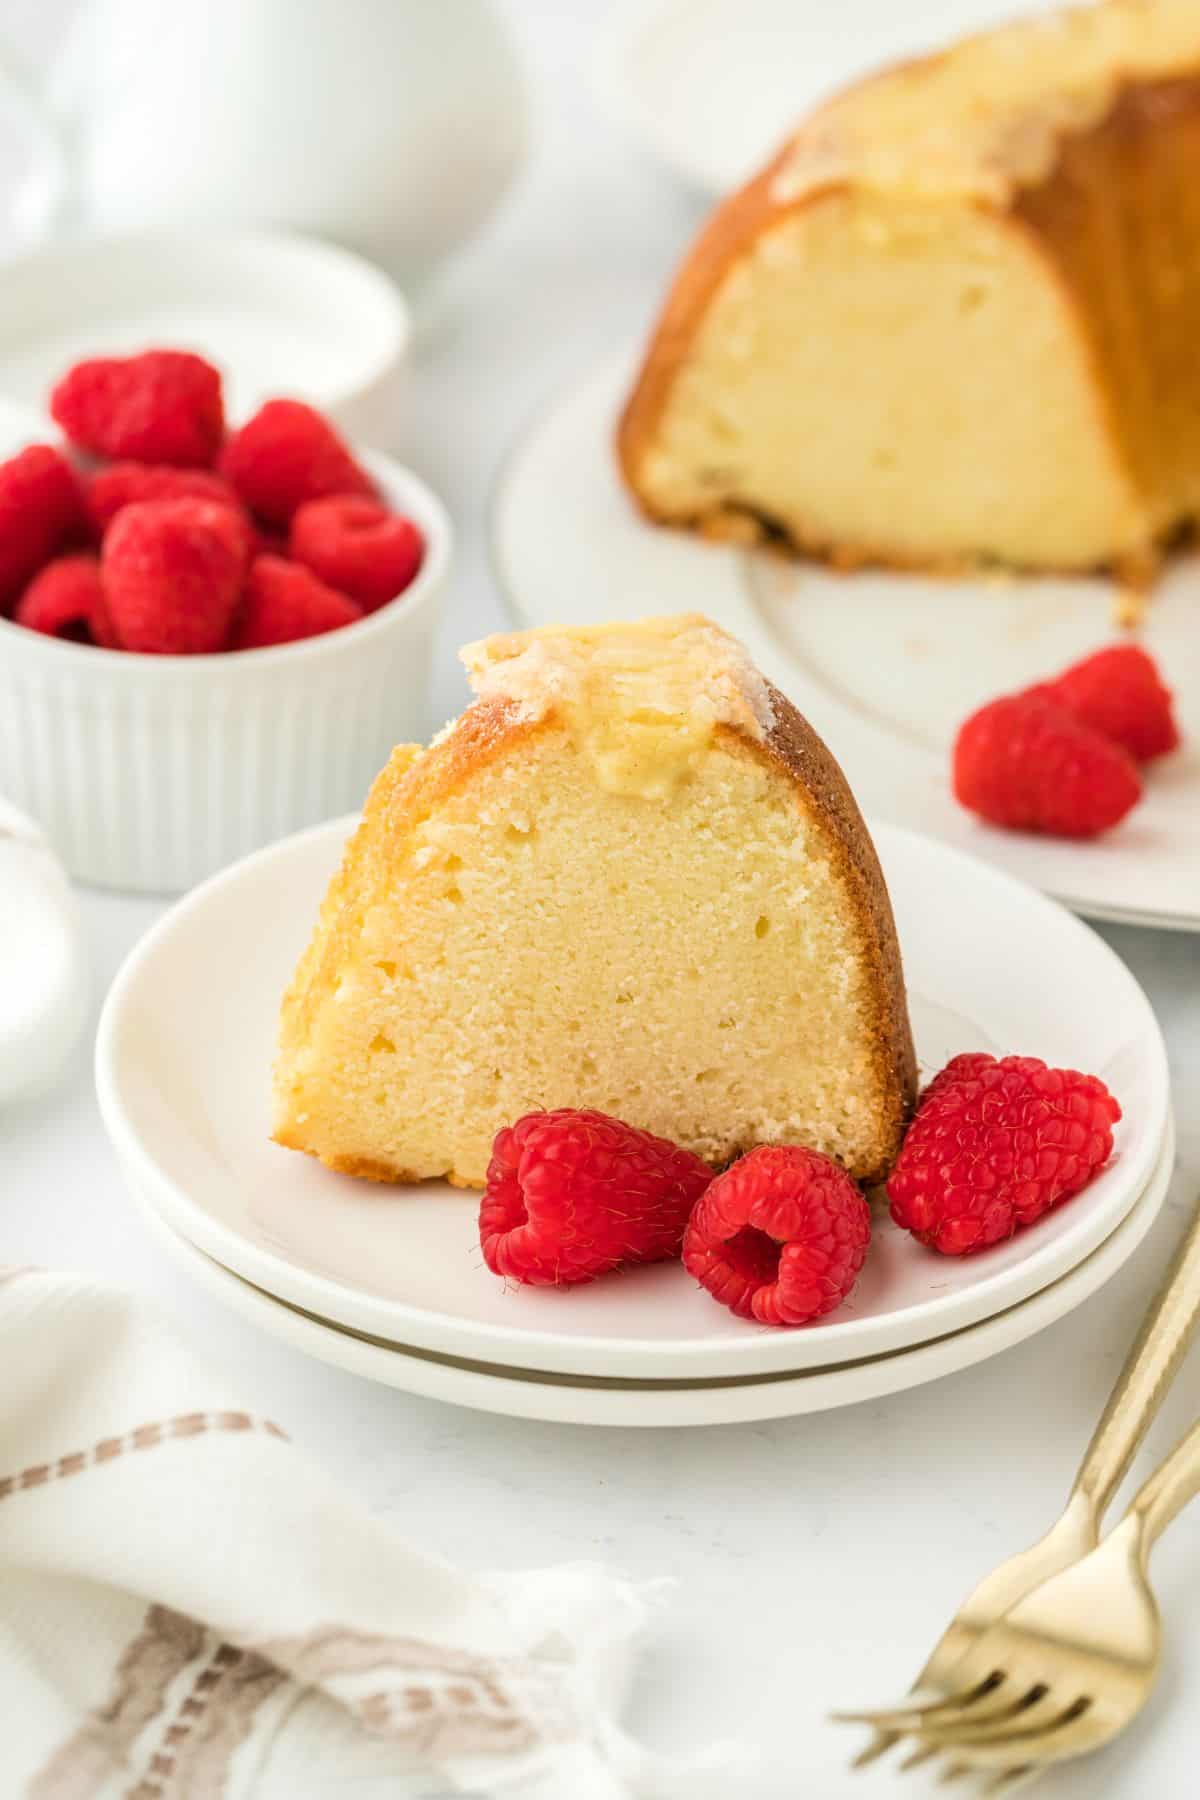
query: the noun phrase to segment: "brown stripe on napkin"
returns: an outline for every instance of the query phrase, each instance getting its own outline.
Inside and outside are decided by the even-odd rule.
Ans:
[[[156,1604],[149,1609],[140,1631],[123,1652],[114,1672],[108,1697],[53,1754],[27,1787],[28,1800],[90,1800],[113,1777],[130,1772],[129,1758],[136,1742],[162,1713],[168,1691],[189,1663],[201,1656],[209,1635],[195,1622]]]
[[[126,1800],[170,1800],[170,1796],[216,1796],[224,1794],[232,1760],[252,1730],[259,1710],[288,1679],[284,1673],[262,1658],[223,1642],[215,1647],[162,1736],[144,1777],[130,1790]]]
[[[388,1637],[333,1624],[296,1638],[271,1640],[270,1654],[221,1642],[203,1626],[162,1606],[153,1606],[116,1668],[109,1697],[55,1752],[27,1788],[27,1800],[90,1800],[105,1783],[122,1776],[135,1778],[124,1800],[196,1800],[223,1795],[233,1758],[251,1733],[262,1707],[290,1680],[328,1692],[367,1731],[418,1754],[447,1757],[485,1753],[515,1755],[572,1735],[575,1726],[535,1662],[523,1658],[489,1659],[410,1637]],[[366,1693],[338,1693],[338,1677],[371,1676]],[[191,1670],[191,1678],[179,1698],[180,1682]]]
[[[191,1619],[154,1605],[117,1666],[109,1697],[55,1753],[27,1788],[28,1800],[90,1800],[105,1782],[143,1770],[124,1800],[170,1800],[173,1795],[196,1800],[223,1795],[233,1757],[251,1731],[259,1709],[287,1679],[285,1675],[262,1658],[217,1641],[215,1635]],[[194,1674],[181,1699],[168,1705],[168,1696],[191,1665]]]
[[[563,1698],[559,1671],[549,1672],[533,1658],[489,1658],[409,1636],[388,1636],[333,1623],[298,1637],[258,1641],[253,1649],[302,1683],[330,1694],[370,1732],[421,1754],[444,1758],[484,1753],[515,1754],[573,1736],[578,1726]]]
[[[10,1476],[0,1477],[0,1502],[14,1494],[80,1473],[86,1469],[110,1462],[123,1455],[146,1450],[175,1439],[191,1438],[214,1432],[258,1432],[286,1441],[288,1435],[272,1421],[256,1419],[248,1413],[237,1411],[214,1411],[185,1414],[163,1421],[147,1423],[121,1435],[103,1438],[87,1450],[68,1453],[51,1462],[32,1465]]]

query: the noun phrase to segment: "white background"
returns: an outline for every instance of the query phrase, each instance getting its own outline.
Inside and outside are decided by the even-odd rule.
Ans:
[[[900,1694],[959,1597],[989,1565],[1039,1534],[1058,1508],[1145,1302],[1184,1225],[1200,1183],[1200,940],[1115,929],[1104,933],[1148,987],[1169,1038],[1180,1127],[1181,1165],[1166,1212],[1130,1267],[1077,1315],[989,1364],[904,1396],[793,1422],[685,1433],[610,1432],[509,1422],[408,1398],[304,1361],[225,1313],[167,1261],[138,1224],[99,1126],[86,1053],[55,1097],[0,1119],[0,1258],[101,1269],[158,1298],[196,1349],[233,1374],[248,1406],[279,1419],[296,1440],[414,1539],[468,1565],[513,1568],[559,1559],[604,1558],[637,1576],[677,1578],[640,1669],[631,1722],[664,1747],[744,1728],[767,1744],[772,1767],[745,1798],[916,1793],[924,1786],[844,1773],[854,1737],[823,1722],[829,1707]],[[597,9],[580,0],[511,0],[535,89],[538,136],[530,169],[489,236],[465,257],[424,325],[417,368],[395,447],[439,488],[456,517],[461,547],[441,642],[430,720],[458,711],[464,695],[452,648],[506,621],[486,567],[486,515],[491,485],[506,448],[547,397],[606,351],[644,330],[667,272],[701,214],[703,205],[620,137],[590,101],[584,70]],[[1165,1541],[1154,1565],[1167,1620],[1167,1669],[1150,1709],[1116,1749],[1039,1789],[1067,1800],[1181,1800],[1195,1792],[1200,1755],[1200,1512],[1192,1512]],[[82,898],[99,999],[121,958],[159,911],[157,904],[91,893]],[[68,9],[60,0],[4,0],[0,29],[34,58],[44,53]],[[1193,1357],[1168,1401],[1150,1447],[1162,1453],[1200,1411],[1199,1365]],[[997,945],[1020,979],[1020,944]],[[3,143],[0,171],[11,176],[15,152]]]

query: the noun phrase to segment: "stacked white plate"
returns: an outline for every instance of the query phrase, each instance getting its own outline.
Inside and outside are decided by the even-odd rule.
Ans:
[[[105,1120],[133,1190],[163,1240],[204,1283],[269,1332],[322,1359],[414,1392],[521,1417],[618,1425],[680,1425],[760,1419],[817,1410],[885,1394],[971,1364],[1030,1335],[1088,1299],[1137,1247],[1162,1203],[1174,1159],[1165,1052],[1151,1008],[1131,973],[1095,934],[1056,904],[983,863],[901,829],[875,828],[897,916],[920,1059],[927,1073],[961,1050],[1017,1051],[1100,1074],[1124,1106],[1112,1161],[1086,1191],[1023,1235],[977,1258],[947,1260],[924,1250],[880,1215],[867,1268],[851,1299],[829,1320],[799,1331],[773,1331],[739,1321],[714,1303],[674,1264],[630,1271],[573,1291],[517,1289],[500,1283],[483,1266],[476,1230],[477,1198],[439,1184],[383,1189],[340,1176],[270,1143],[268,1093],[278,1004],[353,821],[340,821],[285,841],[229,869],[182,901],[136,949],[111,991],[99,1033],[96,1073]]]

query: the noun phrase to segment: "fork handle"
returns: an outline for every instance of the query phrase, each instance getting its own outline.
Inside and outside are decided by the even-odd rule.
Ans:
[[[1176,1252],[1160,1290],[1147,1313],[1083,1459],[1073,1491],[1086,1497],[1098,1522],[1120,1484],[1193,1339],[1200,1320],[1200,1198],[1190,1227]]]
[[[1197,1422],[1185,1437],[1147,1480],[1130,1505],[1128,1516],[1138,1522],[1141,1553],[1143,1561],[1156,1540],[1177,1515],[1200,1491],[1200,1422]]]

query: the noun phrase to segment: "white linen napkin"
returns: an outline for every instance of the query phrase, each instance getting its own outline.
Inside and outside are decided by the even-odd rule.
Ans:
[[[81,1276],[0,1268],[0,1793],[35,1800],[303,1800],[348,1795],[360,1800],[467,1793],[523,1800],[690,1800],[730,1790],[731,1757],[719,1751],[683,1769],[641,1751],[614,1723],[648,1597],[603,1570],[582,1565],[486,1579],[467,1575],[410,1545],[303,1456],[277,1422],[251,1414],[193,1359],[148,1304]]]

